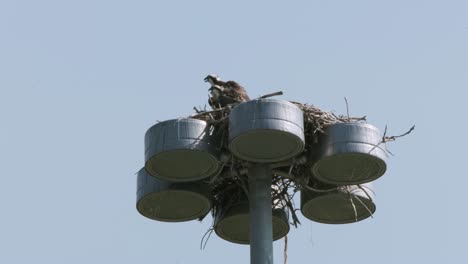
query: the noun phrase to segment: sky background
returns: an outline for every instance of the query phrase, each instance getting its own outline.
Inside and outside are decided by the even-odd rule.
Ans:
[[[310,103],[339,114],[346,114],[345,95],[349,102],[350,114],[354,116],[368,115],[368,122],[382,129],[387,123],[391,135],[401,134],[415,124],[417,129],[410,135],[387,145],[395,155],[389,160],[387,173],[375,183],[377,211],[374,218],[348,225],[329,225],[314,223],[301,216],[302,226],[289,232],[288,263],[465,263],[467,256],[467,209],[466,136],[467,126],[465,105],[468,81],[468,0],[320,1],[67,1],[44,1],[0,0],[0,263],[216,263],[249,263],[249,247],[230,243],[212,235],[205,250],[199,250],[200,240],[211,224],[210,216],[203,222],[169,223],[155,222],[140,216],[136,210],[136,172],[144,165],[143,136],[147,129],[158,121],[191,115],[194,107],[206,105],[208,85],[202,81],[208,73],[216,73],[226,80],[236,80],[246,87],[251,97],[281,90],[285,93],[279,99]],[[274,263],[283,263],[283,240],[274,243]]]

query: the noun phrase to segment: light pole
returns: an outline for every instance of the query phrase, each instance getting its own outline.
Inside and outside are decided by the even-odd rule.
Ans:
[[[289,212],[295,225],[298,221],[290,192],[301,191],[301,211],[305,217],[319,223],[339,224],[356,222],[367,218],[375,212],[372,192],[366,184],[383,175],[386,169],[386,154],[384,138],[376,128],[364,123],[362,118],[340,117],[312,106],[279,100],[260,98],[214,111],[198,113],[188,118],[182,118],[161,122],[150,128],[145,135],[145,169],[140,171],[138,178],[137,209],[144,216],[158,221],[178,222],[204,218],[210,210],[215,218],[214,230],[221,238],[235,243],[250,244],[251,264],[273,264],[273,241],[286,235],[289,230],[289,222],[281,213]],[[242,207],[246,204],[245,196],[248,200],[248,208]]]
[[[272,232],[271,187],[272,178],[271,174],[271,170],[268,165],[262,164],[252,164],[249,168],[248,174],[249,180],[249,195],[250,217],[250,249],[251,263],[258,263],[273,264],[273,236]]]

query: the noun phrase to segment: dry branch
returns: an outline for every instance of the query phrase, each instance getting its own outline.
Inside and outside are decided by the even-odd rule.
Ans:
[[[271,97],[276,96],[283,95],[283,92],[281,91],[277,91],[279,92],[276,92],[264,95],[259,97],[259,99],[262,99]]]
[[[403,137],[409,134],[415,129],[415,125],[413,125],[408,131],[400,135],[396,136],[386,136],[387,130],[387,126],[385,126],[385,129],[382,141],[384,142],[393,141],[394,141],[398,138]]]

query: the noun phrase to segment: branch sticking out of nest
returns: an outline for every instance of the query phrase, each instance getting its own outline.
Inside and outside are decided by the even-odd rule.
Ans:
[[[271,97],[281,95],[283,95],[283,92],[281,91],[277,91],[279,92],[276,92],[264,95],[259,97],[259,99],[262,99]]]
[[[208,242],[210,237],[211,237],[211,235],[214,231],[214,227],[211,227],[211,228],[207,230],[205,234],[203,236],[200,242],[200,249],[203,250],[204,250]]]
[[[385,129],[384,134],[380,143],[372,148],[369,152],[370,153],[376,148],[382,144],[386,143],[387,142],[394,141],[398,138],[404,137],[405,136],[409,134],[415,129],[415,125],[413,125],[408,131],[403,134],[396,136],[386,136],[387,130],[387,126],[385,126]],[[390,151],[387,149],[384,150],[390,154],[390,155],[394,156],[394,154]]]
[[[346,97],[344,97],[344,99],[346,104],[347,116],[349,120],[350,118],[349,111],[349,107],[348,102]]]
[[[191,118],[198,119],[206,121],[210,123],[218,121],[220,121],[220,119],[226,115],[228,115],[231,108],[231,104],[227,106],[219,109],[208,111],[199,110],[194,107],[196,114],[194,114],[188,117]]]
[[[384,134],[382,140],[384,142],[394,141],[398,138],[403,137],[409,134],[415,129],[415,125],[413,125],[408,131],[403,134],[396,136],[386,136],[387,130],[387,126],[385,126],[385,129]]]

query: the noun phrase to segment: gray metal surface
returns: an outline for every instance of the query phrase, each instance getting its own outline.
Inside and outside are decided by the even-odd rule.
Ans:
[[[286,101],[271,99],[258,99],[239,104],[231,112],[229,116],[229,148],[234,155],[242,159],[253,162],[262,163],[268,163],[282,161],[293,157],[302,152],[304,148],[303,114],[302,110],[295,105]]]
[[[169,222],[178,222],[196,219],[205,215],[211,210],[212,202],[210,191],[208,186],[202,182],[180,183],[173,183],[153,177],[147,173],[144,168],[138,172],[137,181],[137,202],[136,207],[140,214],[148,218],[155,220]]]
[[[272,241],[273,236],[272,231],[272,212],[271,208],[272,202],[271,188],[272,178],[272,172],[268,165],[252,164],[248,171],[249,183],[249,204],[250,212],[249,216],[250,224],[250,250],[251,264],[273,264],[273,248]]]
[[[326,130],[326,135],[319,136],[319,146],[316,152],[312,154],[315,161],[312,167],[312,172],[317,179],[326,183],[341,185],[349,185],[365,183],[375,180],[384,174],[386,170],[386,161],[385,145],[382,141],[382,135],[378,129],[368,124],[356,123],[341,123],[329,126]]]
[[[236,204],[219,212],[215,219],[215,231],[218,236],[227,241],[239,244],[250,244],[249,207],[248,201]],[[286,211],[283,209],[272,209],[272,228],[273,240],[277,240],[283,237],[288,233],[290,228]]]
[[[301,213],[307,218],[316,222],[331,224],[343,224],[361,221],[371,216],[376,210],[374,195],[371,184],[369,183],[360,185],[361,187],[355,186],[348,186],[347,190],[340,189],[332,191],[315,191],[308,189],[301,191]],[[324,186],[323,190],[329,190],[331,186]]]
[[[151,127],[145,134],[145,169],[152,175],[165,180],[181,182],[199,180],[210,176],[218,172],[219,168],[220,142],[220,138],[205,121],[185,118],[161,122]]]

